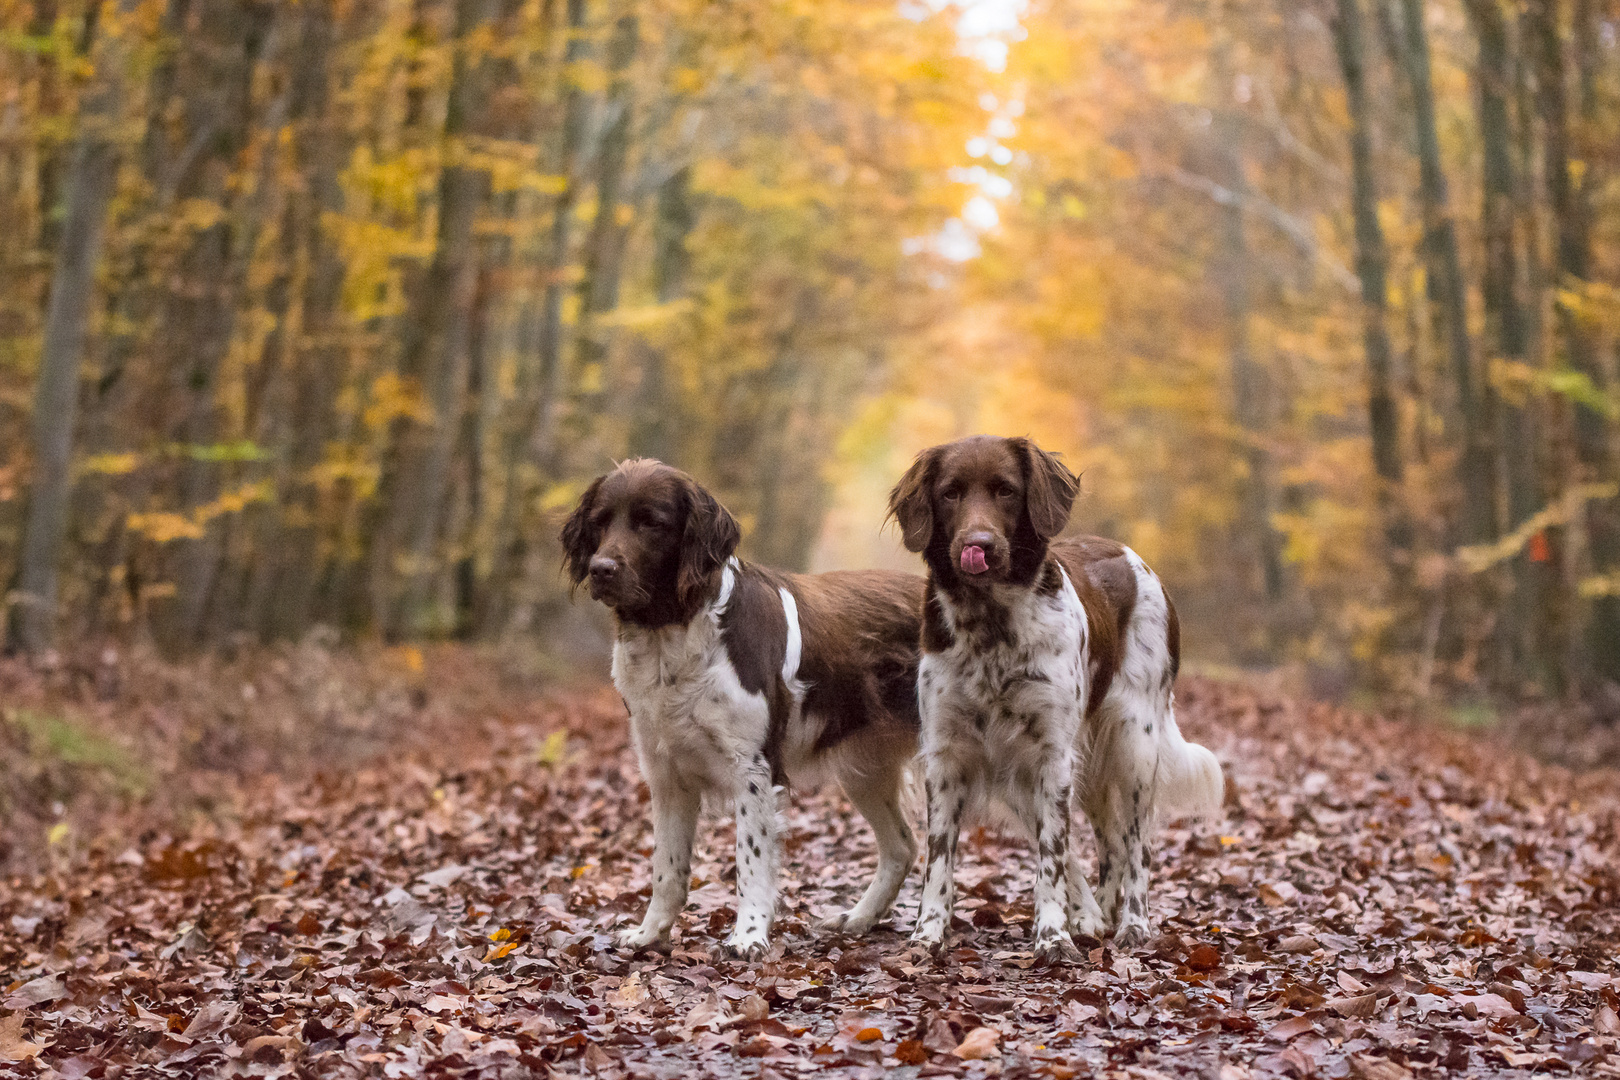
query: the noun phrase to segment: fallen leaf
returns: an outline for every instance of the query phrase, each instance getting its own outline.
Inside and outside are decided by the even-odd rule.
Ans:
[[[51,975],[34,979],[16,988],[7,995],[3,1003],[4,1008],[11,1010],[25,1010],[33,1006],[53,1001],[64,996],[66,992],[61,975]]]
[[[929,1054],[920,1040],[914,1039],[908,1039],[900,1042],[895,1051],[895,1056],[900,1063],[906,1065],[920,1065],[928,1060]]]
[[[1328,998],[1324,1003],[1325,1007],[1345,1017],[1366,1018],[1377,1013],[1377,994],[1369,993],[1355,996]]]
[[[1282,1021],[1270,1028],[1266,1033],[1268,1038],[1281,1042],[1286,1042],[1307,1032],[1314,1030],[1314,1022],[1307,1017],[1299,1016]]]
[[[24,1027],[25,1013],[15,1012],[7,1016],[0,1018],[0,1060],[11,1062],[21,1062],[35,1057],[41,1052],[42,1047],[24,1038]]]
[[[965,1060],[977,1060],[985,1058],[995,1052],[1002,1035],[996,1028],[978,1027],[968,1032],[961,1041],[950,1053]]]
[[[437,888],[445,888],[459,880],[468,873],[469,867],[458,864],[450,864],[428,873],[422,875],[417,879],[430,886]]]
[[[1414,1074],[1403,1066],[1386,1058],[1378,1058],[1365,1055],[1354,1055],[1351,1060],[1352,1073],[1363,1080],[1409,1080]]]
[[[648,994],[642,982],[640,972],[634,972],[620,982],[618,987],[608,995],[610,1001],[619,1008],[632,1009],[647,1000]]]

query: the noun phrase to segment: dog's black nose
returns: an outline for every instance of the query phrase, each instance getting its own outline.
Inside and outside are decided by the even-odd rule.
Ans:
[[[616,560],[603,556],[592,557],[589,567],[590,578],[598,584],[606,584],[612,581],[617,574],[619,568]]]
[[[966,535],[963,539],[963,547],[974,546],[987,550],[993,548],[997,539],[990,531],[975,531]]]

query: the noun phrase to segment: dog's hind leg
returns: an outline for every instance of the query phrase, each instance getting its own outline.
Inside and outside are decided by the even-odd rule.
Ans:
[[[736,865],[738,889],[738,907],[735,927],[724,944],[734,954],[747,959],[761,959],[769,946],[769,933],[775,910],[775,873],[778,847],[775,792],[770,765],[762,752],[737,763],[736,818]]]
[[[889,912],[917,855],[917,843],[900,807],[902,769],[893,763],[863,768],[857,762],[839,777],[849,799],[872,826],[878,846],[878,866],[875,874],[860,900],[852,909],[824,921],[823,928],[858,936],[866,933]]]

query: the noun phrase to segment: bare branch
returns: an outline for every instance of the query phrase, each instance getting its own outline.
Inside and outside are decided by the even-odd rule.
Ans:
[[[1236,192],[1206,177],[1178,167],[1174,166],[1155,176],[1204,195],[1221,206],[1236,206],[1270,223],[1290,239],[1306,257],[1322,265],[1334,280],[1349,292],[1360,294],[1360,282],[1347,267],[1319,244],[1310,225],[1270,201],[1255,195]]]

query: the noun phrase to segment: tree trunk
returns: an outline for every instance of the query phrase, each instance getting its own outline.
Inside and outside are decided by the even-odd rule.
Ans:
[[[290,69],[286,117],[301,179],[287,191],[281,216],[277,274],[269,288],[265,303],[277,326],[267,338],[261,363],[267,384],[255,441],[273,452],[277,505],[264,510],[256,529],[243,616],[246,629],[265,640],[297,636],[308,626],[314,589],[321,578],[318,492],[308,476],[323,457],[333,399],[339,390],[343,357],[332,343],[344,269],[321,225],[322,213],[340,210],[342,195],[337,178],[345,152],[330,109],[330,64],[338,29],[331,4],[305,4],[299,10],[299,28]]]
[[[547,279],[538,344],[538,403],[527,433],[530,458],[545,467],[553,467],[556,418],[563,394],[564,370],[562,363],[562,302],[565,291],[564,274],[571,255],[572,221],[580,187],[580,157],[584,142],[589,100],[574,82],[571,71],[588,53],[585,29],[586,0],[568,0],[567,15],[569,34],[564,63],[564,78],[568,80],[565,96],[561,167],[566,183],[554,206]]]
[[[1379,496],[1392,570],[1399,582],[1410,574],[1412,531],[1398,502],[1403,470],[1396,405],[1391,386],[1391,349],[1387,326],[1387,250],[1379,218],[1364,67],[1365,48],[1358,0],[1337,0],[1337,14],[1331,26],[1345,87],[1350,123],[1349,141],[1352,170],[1352,202],[1357,250],[1356,267],[1360,281],[1364,347],[1367,367],[1369,420],[1374,468],[1379,481]]]
[[[1412,98],[1420,172],[1420,192],[1425,234],[1424,245],[1430,270],[1430,300],[1439,308],[1461,421],[1463,450],[1458,464],[1460,488],[1463,496],[1462,535],[1466,542],[1477,543],[1496,535],[1494,472],[1482,393],[1476,388],[1467,320],[1466,292],[1454,222],[1451,216],[1437,128],[1424,0],[1402,0],[1404,29],[1404,67]]]
[[[1218,279],[1226,317],[1228,351],[1230,355],[1234,420],[1243,443],[1239,451],[1246,465],[1241,517],[1244,536],[1240,546],[1251,549],[1266,603],[1273,606],[1282,599],[1284,586],[1281,539],[1272,525],[1272,469],[1268,447],[1270,406],[1267,374],[1254,358],[1250,336],[1250,276],[1252,272],[1244,226],[1244,206],[1242,197],[1220,207],[1220,249],[1211,266]],[[1242,155],[1242,132],[1240,120],[1225,110],[1216,117],[1214,151],[1217,183],[1244,197],[1248,190]]]
[[[1520,271],[1516,238],[1519,196],[1515,174],[1510,98],[1515,84],[1507,22],[1499,0],[1467,0],[1466,9],[1478,43],[1476,78],[1478,119],[1482,148],[1482,229],[1484,245],[1483,294],[1487,340],[1493,342],[1495,356],[1509,363],[1523,363],[1527,358],[1528,332],[1526,312],[1520,298]],[[1512,583],[1501,601],[1507,612],[1498,623],[1506,654],[1502,659],[1502,682],[1525,676],[1545,686],[1555,682],[1558,658],[1548,653],[1549,635],[1537,624],[1542,611],[1540,569],[1525,556],[1515,560],[1508,569]],[[1488,367],[1484,388],[1500,434],[1496,457],[1498,474],[1505,480],[1505,513],[1498,521],[1499,531],[1512,531],[1540,509],[1542,502],[1536,459],[1537,434],[1531,402],[1503,402],[1492,392]]]
[[[184,358],[167,366],[181,415],[168,434],[182,447],[178,502],[183,512],[193,512],[216,497],[228,465],[201,451],[217,442],[221,431],[217,383],[234,334],[236,307],[251,252],[246,238],[255,224],[234,198],[232,176],[252,135],[254,70],[273,33],[279,5],[248,0],[203,6],[194,29],[198,41],[179,74],[189,141],[177,160],[164,161],[167,180],[178,199],[195,199],[212,206],[218,218],[202,227],[179,259],[162,305],[154,352],[160,358]],[[169,544],[167,567],[176,585],[176,595],[162,610],[157,629],[163,644],[176,651],[194,646],[203,638],[207,611],[222,560],[225,524],[207,526],[203,537]]]
[[[551,226],[541,265],[543,285],[538,313],[527,309],[519,315],[518,348],[527,348],[532,336],[534,360],[529,377],[521,387],[501,464],[504,473],[501,511],[493,532],[494,556],[488,586],[493,599],[507,597],[521,577],[528,552],[527,509],[535,493],[534,471],[550,472],[553,436],[563,386],[562,351],[562,304],[565,293],[565,275],[572,253],[572,225],[581,177],[580,159],[584,142],[589,100],[576,83],[573,69],[589,55],[586,27],[587,0],[566,0],[566,43],[562,58],[563,118],[555,153],[543,156],[541,164],[563,177],[564,186],[553,201]],[[482,629],[493,632],[510,611],[501,598],[486,605]]]
[[[70,168],[67,210],[58,240],[33,409],[32,442],[34,462],[10,625],[11,645],[34,655],[51,645],[56,615],[57,575],[71,491],[71,460],[79,390],[79,375],[87,339],[89,314],[109,204],[116,182],[118,162],[116,131],[127,46],[118,35],[127,31],[123,28],[105,38],[96,65],[96,77],[79,113],[79,134]],[[136,6],[135,0],[120,0],[121,13]]]
[[[405,380],[420,389],[433,412],[430,422],[403,417],[396,426],[390,472],[381,488],[389,521],[385,533],[375,539],[373,601],[377,628],[392,638],[426,629],[431,589],[437,578],[436,549],[441,530],[444,501],[461,426],[478,269],[473,224],[490,191],[490,172],[458,162],[463,139],[474,131],[487,100],[486,59],[468,50],[483,47],[476,32],[492,23],[499,8],[495,0],[458,0],[456,8],[456,51],[442,140],[451,160],[440,177],[438,230],[435,253],[418,298],[418,315],[410,329],[399,371]]]
[[[1592,333],[1562,296],[1583,289],[1591,274],[1591,177],[1577,184],[1571,159],[1585,156],[1578,145],[1582,133],[1589,128],[1595,99],[1586,65],[1582,65],[1580,131],[1570,119],[1566,84],[1567,72],[1557,0],[1533,0],[1527,6],[1528,47],[1534,53],[1537,78],[1537,108],[1543,128],[1543,174],[1556,231],[1555,260],[1559,292],[1555,308],[1570,367],[1587,378],[1596,389],[1603,390],[1607,382]],[[1620,597],[1606,596],[1594,600],[1588,616],[1583,655],[1571,664],[1578,681],[1594,678],[1620,681]],[[1613,472],[1606,421],[1601,411],[1584,401],[1574,401],[1574,451],[1581,476],[1564,480],[1611,480]],[[1593,573],[1609,575],[1620,569],[1620,510],[1612,499],[1589,505],[1587,547]],[[1573,31],[1579,48],[1582,33],[1595,36],[1590,3],[1576,0]]]
[[[639,40],[638,20],[631,14],[620,18],[608,49],[608,64],[612,79],[606,102],[607,122],[596,158],[597,211],[585,244],[583,272],[579,286],[580,324],[577,333],[577,364],[581,371],[587,365],[604,363],[608,350],[605,336],[596,323],[598,317],[615,309],[618,303],[623,251],[629,228],[628,223],[618,220],[624,175],[630,147],[634,107],[632,82],[625,74],[635,55]]]
[[[628,440],[629,452],[670,461],[677,455],[681,421],[678,397],[672,392],[666,373],[667,360],[662,351],[641,339],[635,343],[641,378],[631,409],[632,416]],[[653,281],[657,303],[666,305],[684,294],[690,258],[685,245],[696,222],[690,192],[690,166],[680,168],[659,186],[654,224]]]

